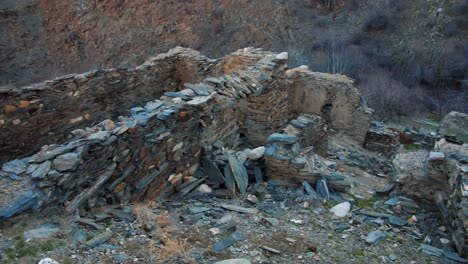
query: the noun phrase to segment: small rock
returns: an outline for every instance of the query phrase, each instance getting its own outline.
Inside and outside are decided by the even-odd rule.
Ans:
[[[206,184],[202,184],[198,187],[198,191],[202,193],[210,193],[212,192],[212,188],[210,187]]]
[[[377,230],[369,233],[365,239],[366,242],[370,244],[377,244],[380,240],[386,236],[382,231],[378,230]]]
[[[34,229],[27,231],[23,232],[23,238],[24,240],[33,239],[41,239],[50,237],[57,234],[60,231],[59,228],[55,227],[39,227],[41,228]]]
[[[221,251],[229,247],[235,243],[246,239],[241,233],[237,232],[233,232],[232,234],[224,238],[217,242],[214,246],[214,250],[219,251]]]
[[[113,255],[113,259],[116,261],[121,262],[125,262],[132,258],[131,257],[123,253],[121,253]]]
[[[2,169],[3,171],[18,174],[20,174],[26,171],[26,167],[27,167],[26,163],[21,160],[17,159],[3,164]]]
[[[450,240],[445,238],[440,238],[440,242],[445,245],[451,242],[450,241]]]
[[[349,212],[351,208],[351,204],[348,202],[344,202],[335,206],[330,209],[330,212],[334,213],[335,216],[340,217],[345,217]]]
[[[392,254],[391,254],[387,257],[392,261],[396,261],[397,259],[396,255]]]
[[[113,236],[112,232],[108,231],[105,232],[100,234],[96,236],[90,240],[86,242],[86,245],[89,247],[95,247],[108,241]]]
[[[289,144],[293,144],[297,142],[298,140],[297,136],[288,134],[273,133],[275,134],[270,135],[267,140],[270,143],[276,142],[278,143]]]
[[[235,211],[248,214],[254,214],[258,213],[258,209],[254,208],[248,208],[232,205],[226,204],[222,204],[221,207],[228,210]]]
[[[75,170],[80,160],[79,154],[75,153],[67,153],[57,157],[53,162],[53,164],[56,170],[61,171],[70,171]]]
[[[41,259],[38,263],[39,264],[59,264],[58,262],[50,258],[43,258],[45,259]]]
[[[258,198],[254,195],[253,194],[249,194],[246,199],[252,204],[257,204],[259,202]]]
[[[251,262],[247,259],[229,259],[227,260],[220,261],[218,262],[213,263],[215,264],[251,264]]]
[[[108,131],[101,131],[94,133],[87,137],[89,138],[86,139],[91,140],[103,141],[105,140],[110,137],[110,136],[112,132]]]
[[[50,170],[51,166],[51,162],[50,161],[46,161],[41,164],[32,172],[31,176],[32,178],[41,179],[45,179],[46,177],[46,176]]]
[[[446,157],[445,156],[444,153],[440,152],[431,151],[429,154],[429,161],[442,160]]]
[[[253,149],[248,153],[247,158],[250,160],[257,160],[263,157],[265,151],[265,147],[263,146]]]
[[[280,223],[278,219],[274,218],[264,218],[264,220],[268,222],[270,225],[275,226],[279,226]]]
[[[278,56],[277,54],[275,58],[279,60],[287,60],[288,58],[288,53],[286,52],[282,52],[278,54]]]
[[[267,246],[263,245],[261,248],[269,252],[276,254],[280,254],[282,252],[274,248]]]
[[[211,208],[205,207],[189,207],[189,210],[190,214],[196,214],[211,210]]]
[[[393,216],[389,216],[388,219],[390,223],[391,224],[397,226],[403,226],[407,224],[407,221],[404,220],[398,217]]]
[[[112,120],[108,119],[107,119],[103,121],[102,120],[102,124],[105,130],[113,130],[115,128],[115,124]]]

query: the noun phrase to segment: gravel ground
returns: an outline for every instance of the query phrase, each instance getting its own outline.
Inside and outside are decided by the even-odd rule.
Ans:
[[[2,263],[36,263],[47,256],[61,263],[214,263],[218,261],[236,258],[242,258],[255,263],[459,263],[448,258],[431,255],[421,249],[421,244],[425,243],[438,248],[453,251],[448,235],[436,212],[429,211],[422,205],[417,206],[410,200],[390,196],[358,199],[354,196],[344,195],[351,203],[351,210],[343,217],[337,216],[329,210],[341,201],[320,201],[312,199],[299,186],[285,186],[277,187],[265,185],[251,185],[246,195],[228,199],[213,198],[201,193],[193,193],[187,198],[174,197],[158,203],[123,205],[118,208],[106,206],[98,207],[79,216],[63,216],[52,210],[33,215],[24,215],[3,223],[1,237]],[[367,235],[372,232],[382,237],[375,241]],[[397,200],[405,202],[393,204]],[[390,216],[394,216],[390,224]]]

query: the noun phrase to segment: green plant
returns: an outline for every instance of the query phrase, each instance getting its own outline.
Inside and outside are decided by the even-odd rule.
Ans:
[[[47,241],[42,244],[41,244],[40,248],[42,252],[44,252],[51,251],[55,249],[55,247],[52,241],[50,240]]]

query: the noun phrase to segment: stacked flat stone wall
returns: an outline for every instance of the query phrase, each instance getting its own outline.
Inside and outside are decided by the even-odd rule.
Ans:
[[[276,58],[273,53],[262,53],[261,59],[250,66],[241,67],[229,75],[207,78],[196,84],[182,84],[175,91],[165,92],[161,89],[154,95],[141,93],[143,97],[130,103],[122,103],[125,107],[134,106],[127,110],[128,115],[114,116],[122,112],[114,112],[111,102],[98,104],[113,115],[93,126],[82,129],[74,129],[69,126],[62,126],[63,133],[71,136],[61,145],[44,145],[39,152],[32,156],[4,163],[0,175],[0,184],[5,187],[0,192],[0,217],[6,218],[29,208],[41,208],[51,204],[63,204],[67,213],[74,213],[77,209],[95,204],[97,198],[115,202],[123,199],[136,200],[157,197],[187,176],[197,173],[200,158],[211,150],[211,145],[216,141],[222,141],[227,148],[236,148],[241,126],[244,130],[247,117],[236,106],[240,100],[244,100],[248,97],[261,97],[262,93],[269,94],[270,89],[278,89],[273,82],[281,76],[286,68],[285,60]],[[257,107],[259,111],[267,111],[273,108],[272,103]],[[261,126],[263,134],[270,134],[275,127]],[[251,52],[255,56],[256,50],[244,50],[245,54]],[[138,106],[133,105],[140,99],[142,103]],[[105,95],[99,100],[110,100]],[[281,127],[280,121],[274,120]],[[58,138],[47,138],[52,141]]]

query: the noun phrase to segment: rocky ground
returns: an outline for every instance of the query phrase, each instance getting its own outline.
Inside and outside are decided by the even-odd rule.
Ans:
[[[80,215],[66,217],[53,208],[37,214],[22,215],[3,223],[0,240],[2,263],[36,263],[44,258],[51,258],[60,263],[214,263],[225,260],[231,260],[223,263],[428,263],[449,263],[468,262],[456,255],[447,230],[441,223],[439,212],[435,208],[399,195],[387,179],[360,169],[366,162],[351,161],[343,148],[337,160],[337,171],[348,176],[346,180],[353,186],[347,194],[324,193],[317,188],[319,196],[305,185],[295,185],[273,180],[263,183],[251,183],[244,195],[224,196],[205,185],[184,196],[178,191],[155,203],[123,203],[117,207],[98,203],[95,208],[81,211]]]

